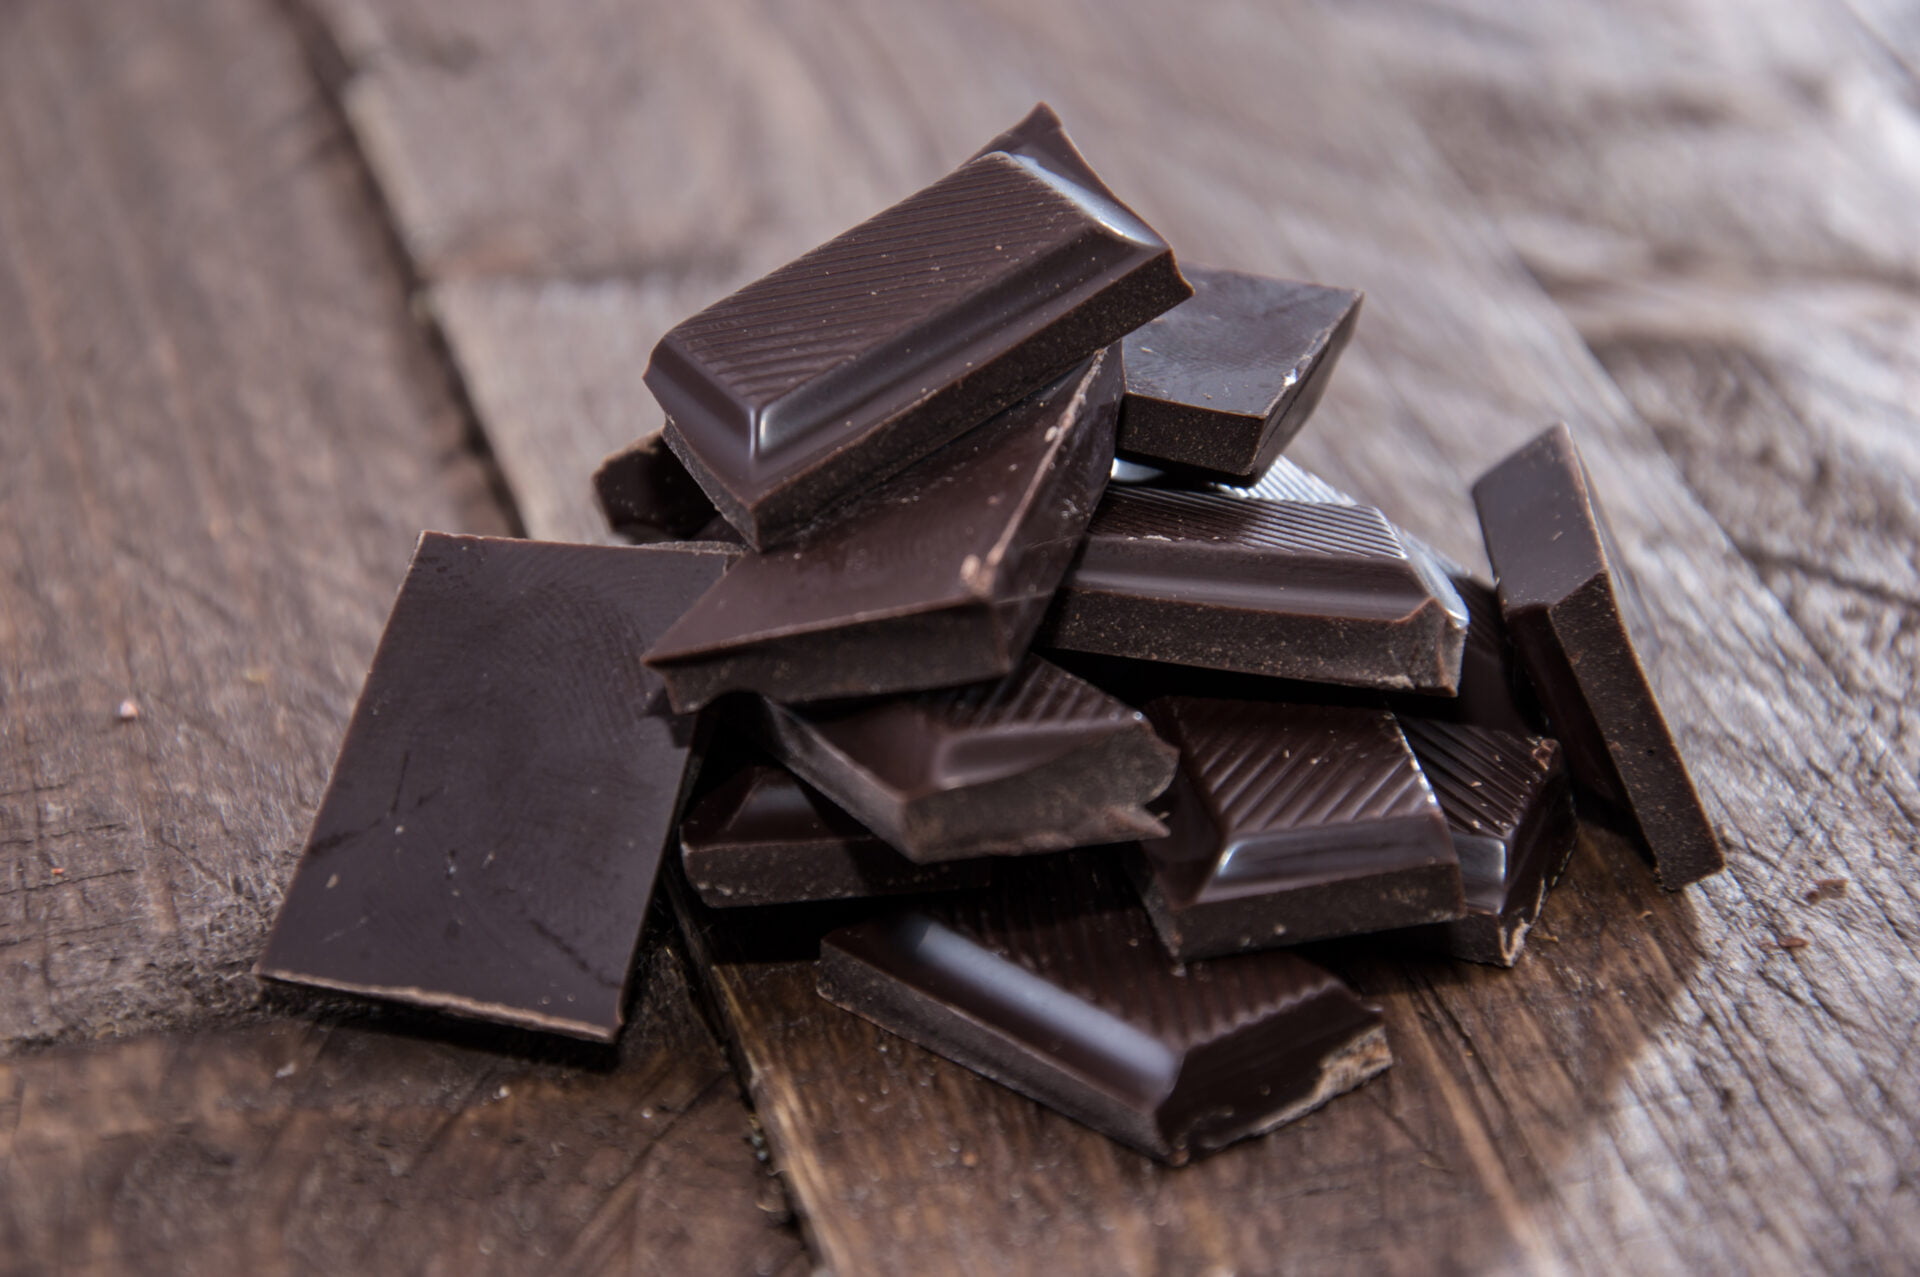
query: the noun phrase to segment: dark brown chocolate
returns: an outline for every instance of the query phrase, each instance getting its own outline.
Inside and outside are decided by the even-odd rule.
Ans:
[[[655,349],[645,378],[669,417],[665,437],[715,503],[756,549],[779,544],[836,507],[1046,385],[1073,366],[1191,294],[1166,244],[1093,175],[1048,108],[1043,106],[948,177],[673,328]]]
[[[1172,779],[1175,752],[1157,738],[1141,714],[1046,661],[1030,656],[1015,673],[997,683],[877,700],[793,707],[761,699],[748,724],[776,757],[911,859],[925,863],[987,855],[1050,851],[1158,835],[1165,828],[1144,809]]]
[[[1446,818],[1461,868],[1467,913],[1457,920],[1413,929],[1410,937],[1425,945],[1467,960],[1511,967],[1575,845],[1576,831],[1571,788],[1555,741],[1491,730],[1469,724],[1401,716],[1399,721]]]
[[[1355,326],[1363,296],[1358,292],[1223,270],[1186,267],[1195,295],[1131,333],[1124,342],[1126,394],[1122,407],[1118,448],[1127,458],[1159,466],[1173,466],[1247,484],[1257,479],[1299,432],[1318,403]]]
[[[1065,579],[1040,640],[1044,646],[1282,678],[1451,694],[1457,683],[1466,623],[1378,511],[1364,507],[1250,499],[1203,493],[1116,486],[1108,491],[1089,528],[1085,546]]]
[[[922,865],[905,858],[812,788],[778,765],[747,761],[736,766],[691,807],[681,826],[682,859],[687,878],[704,903],[717,908],[775,905],[986,886],[992,877],[989,862],[978,860]]]
[[[267,978],[431,1007],[461,1015],[609,1042],[621,1027],[627,974],[679,799],[693,724],[670,713],[664,691],[636,656],[720,575],[734,552],[715,545],[599,547],[429,534],[423,537],[372,664],[310,837],[256,972]]]
[[[1179,958],[1198,957],[1452,920],[1464,913],[1461,873],[1445,818],[1397,723],[1386,711],[1173,697],[1154,702],[1147,710],[1157,730],[1180,750],[1181,766],[1167,798],[1169,836],[1141,845],[1142,893],[1167,948]]]
[[[687,539],[701,535],[718,516],[715,507],[657,433],[606,457],[593,475],[594,491],[604,516],[613,532],[634,542]]]
[[[1557,424],[1502,461],[1475,484],[1474,493],[1509,632],[1578,784],[1632,813],[1664,887],[1675,890],[1724,868],[1723,852],[1636,654],[1622,602],[1626,584],[1570,431]]]
[[[839,519],[784,550],[746,557],[663,637],[646,658],[665,679],[677,709],[694,709],[729,691],[753,691],[791,702],[952,686],[1001,677],[1022,658],[1107,481],[1119,384],[1118,362],[1106,353],[885,484]]]
[[[817,970],[821,995],[963,1066],[996,1080],[1153,1157],[1176,1164],[1293,1120],[1388,1067],[1390,1058],[1381,1015],[1330,974],[1291,954],[1274,952],[1189,963],[1172,961],[1158,948],[1149,922],[1098,852],[1022,862],[989,894],[930,903],[921,910],[852,926],[827,936]]]

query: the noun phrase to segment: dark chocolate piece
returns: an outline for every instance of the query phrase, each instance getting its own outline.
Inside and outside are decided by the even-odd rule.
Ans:
[[[1121,412],[1118,449],[1130,459],[1191,470],[1242,483],[1255,481],[1306,423],[1330,381],[1332,369],[1352,335],[1363,298],[1355,291],[1215,269],[1186,267],[1194,296],[1131,333],[1124,342],[1126,393]]]
[[[1542,736],[1545,722],[1507,635],[1494,588],[1464,574],[1450,580],[1470,619],[1464,643],[1460,679],[1455,697],[1397,695],[1389,698],[1389,706],[1402,714],[1466,724],[1524,736]]]
[[[717,518],[716,508],[657,433],[608,456],[592,476],[596,497],[612,531],[634,542],[681,540],[697,536]]]
[[[1082,554],[1064,580],[1040,642],[1051,647],[1262,675],[1388,689],[1452,693],[1458,679],[1465,626],[1377,509],[1256,499],[1119,486],[1108,491],[1089,528]]]
[[[1402,716],[1398,719],[1448,822],[1463,879],[1466,914],[1457,920],[1413,929],[1414,940],[1462,959],[1512,967],[1552,885],[1573,853],[1576,831],[1571,790],[1556,742],[1471,725]]]
[[[797,707],[761,700],[749,723],[773,754],[904,854],[923,863],[988,855],[1050,851],[1158,835],[1165,830],[1143,807],[1164,791],[1174,771],[1174,751],[1156,737],[1144,716],[1046,661],[1030,656],[1015,673],[997,683],[876,700]]]
[[[673,328],[655,348],[645,379],[668,414],[666,438],[716,504],[756,549],[778,544],[841,504],[1059,377],[1064,371],[1190,295],[1166,243],[1095,178],[1049,108],[1043,107],[946,178]]]
[[[1632,813],[1664,887],[1674,890],[1723,869],[1724,855],[1635,652],[1621,598],[1626,585],[1569,430],[1557,424],[1502,461],[1475,484],[1474,493],[1507,627],[1577,783]]]
[[[987,886],[991,865],[981,859],[922,866],[905,858],[816,791],[779,766],[755,762],[740,765],[693,805],[681,825],[682,858],[687,878],[704,903],[714,907],[761,906]]]
[[[680,794],[693,723],[670,713],[661,686],[636,655],[721,575],[733,552],[714,545],[582,546],[426,533],[423,537],[379,646],[307,844],[256,972],[272,979],[427,1006],[465,1016],[610,1042],[622,1023],[626,979]]]
[[[1142,893],[1164,942],[1177,957],[1198,957],[1450,920],[1464,913],[1461,872],[1445,819],[1397,723],[1385,710],[1175,698],[1153,702],[1147,712],[1162,736],[1180,748],[1181,766],[1167,800],[1169,836],[1142,845]]]
[[[1291,954],[1273,951],[1182,965],[1160,951],[1147,918],[1097,854],[1084,853],[1019,864],[988,894],[931,903],[922,910],[853,926],[827,936],[816,972],[823,997],[1154,1157],[1177,1164],[1293,1120],[1386,1068],[1391,1063],[1381,1014],[1330,974]]]
[[[1107,481],[1119,384],[1117,360],[1105,353],[879,488],[845,516],[788,548],[745,558],[647,653],[647,662],[664,676],[677,709],[696,708],[729,691],[751,690],[788,702],[959,685],[1006,675],[1024,654]]]

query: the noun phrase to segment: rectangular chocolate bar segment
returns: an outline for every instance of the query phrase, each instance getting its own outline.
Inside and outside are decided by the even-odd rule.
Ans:
[[[666,438],[718,507],[757,549],[779,544],[850,498],[1018,401],[1190,293],[1165,242],[1096,179],[1046,107],[941,181],[674,327],[656,347],[645,379],[668,414]]]
[[[1388,1067],[1390,1059],[1381,1015],[1330,974],[1289,953],[1273,952],[1182,964],[1160,951],[1145,915],[1094,852],[1023,863],[995,890],[844,929],[827,936],[818,965],[821,995],[961,1065],[994,1079],[1153,1157],[1177,1164],[1295,1119]]]
[[[791,702],[952,686],[1004,676],[1023,656],[1106,483],[1119,382],[1117,360],[1105,353],[877,489],[843,516],[787,549],[747,557],[654,646],[646,660],[664,676],[677,709],[696,708],[729,691],[753,691]]]
[[[1440,593],[1377,509],[1265,500],[1135,487],[1110,488],[1089,528],[1085,546],[1063,583],[1040,642],[1049,647],[1276,677],[1386,689],[1452,693],[1458,678],[1466,621]]]
[[[1621,604],[1625,583],[1570,431],[1557,424],[1482,475],[1473,491],[1509,632],[1576,780],[1585,788],[1627,809],[1636,821],[1663,887],[1677,889],[1724,868],[1723,852],[1639,661]]]
[[[924,863],[988,855],[1051,851],[1157,835],[1165,828],[1144,809],[1173,778],[1174,755],[1138,712],[1038,657],[1029,657],[1015,673],[995,683],[886,699],[802,707],[761,701],[749,724],[773,754],[907,856]]]
[[[1335,364],[1351,337],[1363,298],[1357,291],[1191,266],[1184,269],[1195,295],[1131,333],[1123,344],[1127,386],[1121,414],[1118,450],[1127,458],[1247,483],[1258,478],[1302,428],[1323,395]]]
[[[717,908],[776,905],[985,886],[990,880],[990,864],[980,860],[924,865],[909,861],[816,791],[779,766],[749,761],[730,765],[728,773],[692,805],[681,826],[682,859],[687,878],[704,903]]]
[[[1379,710],[1170,697],[1147,706],[1153,725],[1180,750],[1181,766],[1167,799],[1169,836],[1141,844],[1142,894],[1165,944],[1176,957],[1200,957],[1455,919],[1464,912],[1461,871],[1445,819],[1393,715]]]
[[[1398,719],[1447,820],[1461,869],[1467,913],[1460,919],[1413,930],[1415,940],[1462,959],[1511,967],[1574,847],[1576,830],[1571,791],[1558,744],[1551,740],[1488,729],[1470,724],[1402,716]]]
[[[594,493],[612,531],[636,543],[696,537],[716,519],[718,511],[657,433],[606,457],[593,475]]]
[[[267,978],[431,1007],[461,1015],[603,1041],[617,1035],[628,972],[680,794],[693,723],[670,713],[663,690],[636,655],[721,574],[733,553],[715,545],[599,547],[429,534],[424,535],[381,641],[308,841],[256,972]]]

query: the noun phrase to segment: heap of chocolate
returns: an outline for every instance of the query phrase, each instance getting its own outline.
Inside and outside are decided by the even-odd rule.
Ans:
[[[1281,455],[1323,394],[1361,308],[1358,292],[1175,265],[1169,245],[1104,186],[1044,106],[939,182],[675,327],[657,346],[646,377],[668,415],[664,429],[607,460],[594,482],[609,522],[637,546],[579,546],[426,534],[405,580],[259,974],[603,1041],[620,1032],[629,967],[663,860],[723,929],[819,901],[870,901],[861,920],[821,937],[818,987],[826,998],[1159,1158],[1175,1162],[1292,1119],[1388,1067],[1381,1013],[1290,946],[1345,935],[1510,967],[1574,844],[1574,793],[1631,815],[1664,885],[1675,889],[1721,868],[1721,853],[1633,650],[1627,589],[1569,431],[1556,426],[1496,466],[1473,488],[1496,581],[1491,587]]]

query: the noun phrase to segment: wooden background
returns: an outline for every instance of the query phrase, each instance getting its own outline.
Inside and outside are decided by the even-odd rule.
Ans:
[[[1920,1252],[1920,891],[1915,881],[1920,658],[1920,10],[1896,0],[1375,0],[1255,4],[665,0],[0,0],[0,1271],[866,1272],[1896,1272]],[[1572,421],[1661,630],[1652,673],[1731,853],[1727,875],[1664,897],[1626,842],[1592,828],[1518,971],[1355,961],[1354,977],[1387,1006],[1397,1065],[1379,1082],[1274,1136],[1172,1172],[818,1002],[803,966],[711,954],[695,911],[660,909],[644,949],[638,1022],[615,1052],[263,996],[247,972],[301,841],[385,611],[420,528],[598,538],[585,480],[598,455],[658,422],[638,374],[670,322],[937,176],[1041,97],[1055,104],[1096,166],[1188,259],[1365,287],[1367,312],[1324,407],[1293,454],[1471,563],[1480,556],[1464,484],[1547,420]]]

